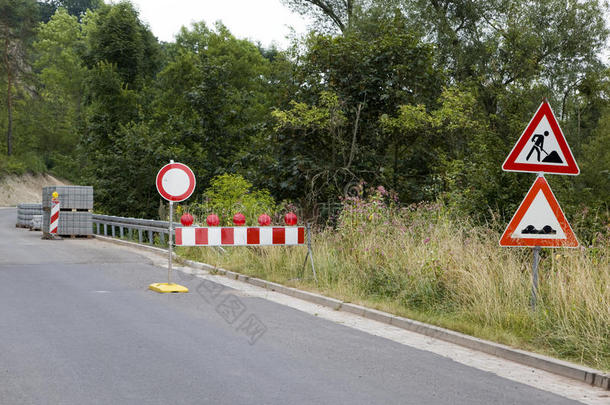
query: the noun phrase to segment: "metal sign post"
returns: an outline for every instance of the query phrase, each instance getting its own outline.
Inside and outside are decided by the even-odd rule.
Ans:
[[[169,226],[168,249],[169,254],[168,257],[168,284],[171,284],[172,260],[173,250],[173,234],[172,236],[173,230],[173,201],[169,201]]]
[[[173,203],[183,201],[190,197],[194,190],[196,184],[195,177],[191,169],[187,166],[181,163],[175,163],[172,159],[170,163],[162,167],[157,175],[156,184],[157,189],[161,196],[169,201],[169,226],[168,249],[168,283],[154,283],[149,286],[151,290],[162,293],[171,293],[188,292],[188,288],[171,282],[171,278],[173,253]]]
[[[532,311],[535,311],[537,302],[538,278],[538,264],[539,266],[541,247],[537,246],[532,249],[533,251],[533,266],[532,279],[533,283],[532,286],[531,307]]]
[[[306,223],[307,245],[307,249],[308,249],[304,262],[302,271],[304,272],[307,262],[307,260],[309,257],[311,265],[314,279],[314,280],[317,284],[317,276],[314,264],[312,247],[311,240],[311,232],[310,223]]]

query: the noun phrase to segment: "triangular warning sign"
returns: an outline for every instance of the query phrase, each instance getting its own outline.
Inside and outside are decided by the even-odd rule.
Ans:
[[[544,177],[538,177],[532,186],[510,222],[500,240],[500,246],[510,246],[533,247],[537,246],[546,247],[575,247],[579,246],[577,239]]]
[[[579,175],[579,169],[577,164],[548,102],[544,100],[502,166],[504,171],[529,172],[539,172],[572,175]]]

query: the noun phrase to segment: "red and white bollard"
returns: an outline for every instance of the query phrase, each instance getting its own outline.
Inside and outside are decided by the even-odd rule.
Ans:
[[[57,197],[58,197],[57,192],[54,192],[53,195],[51,208],[49,233],[56,236],[58,228],[60,209],[60,202]]]

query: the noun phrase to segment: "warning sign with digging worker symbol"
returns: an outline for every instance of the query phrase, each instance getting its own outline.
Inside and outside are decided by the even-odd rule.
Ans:
[[[506,171],[564,174],[577,175],[579,170],[570,149],[548,102],[544,101],[539,108],[507,158],[502,167]]]

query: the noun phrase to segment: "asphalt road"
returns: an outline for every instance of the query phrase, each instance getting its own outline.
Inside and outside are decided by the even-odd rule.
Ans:
[[[40,239],[40,233],[15,228],[16,209],[0,209],[0,404],[373,404],[573,404],[577,402],[458,363],[444,357],[361,332],[260,298],[252,298],[218,284],[185,278],[178,280],[192,291],[188,294],[160,294],[147,290],[149,283],[165,281],[166,270],[156,266],[146,257],[114,245],[94,240],[45,241]]]

